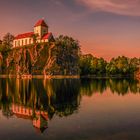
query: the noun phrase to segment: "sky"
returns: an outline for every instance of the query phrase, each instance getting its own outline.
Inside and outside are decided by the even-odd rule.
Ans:
[[[113,57],[124,55],[130,57],[140,57],[140,0],[1,0],[0,5],[0,39],[2,39],[3,35],[9,32],[15,35],[22,33],[29,32],[33,30],[33,26],[38,20],[43,18],[49,26],[49,31],[53,33],[56,38],[61,34],[70,36],[79,41],[83,55],[84,54],[90,53],[97,57],[102,57],[109,61]]]

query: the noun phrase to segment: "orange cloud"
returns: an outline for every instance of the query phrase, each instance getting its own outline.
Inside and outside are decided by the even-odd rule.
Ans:
[[[97,10],[102,11],[109,12],[122,15],[133,16],[140,16],[140,0],[77,0],[78,2],[83,4],[89,7],[93,10]]]

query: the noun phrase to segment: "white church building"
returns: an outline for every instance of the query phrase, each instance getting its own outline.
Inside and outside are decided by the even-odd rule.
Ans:
[[[48,32],[48,26],[43,19],[39,20],[34,26],[34,32],[29,32],[17,35],[14,39],[13,44],[13,48],[18,47],[24,46],[27,45],[33,44],[36,37],[36,42],[38,43],[49,42],[52,38],[53,40],[53,36],[51,32]]]

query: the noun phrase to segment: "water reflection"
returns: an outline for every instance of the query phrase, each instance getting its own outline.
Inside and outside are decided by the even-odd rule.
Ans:
[[[36,128],[42,133],[48,126],[48,120],[53,119],[54,115],[61,117],[68,116],[77,112],[79,108],[82,96],[91,96],[96,93],[103,94],[107,89],[111,89],[112,94],[117,94],[123,96],[130,93],[136,94],[136,93],[140,94],[140,85],[139,81],[132,79],[81,79],[83,80],[75,79],[52,80],[32,79],[33,80],[25,79],[24,80],[18,79],[0,79],[0,108],[2,111],[3,116],[9,118],[13,116],[20,118],[27,119],[32,121],[32,125]]]

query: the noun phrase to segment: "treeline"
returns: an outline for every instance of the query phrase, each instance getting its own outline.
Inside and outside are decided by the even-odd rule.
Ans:
[[[79,42],[71,37],[67,36],[60,35],[57,39],[56,37],[53,43],[55,47],[51,48],[51,43],[45,44],[43,44],[45,50],[41,49],[40,50],[42,44],[39,44],[35,41],[33,45],[32,43],[33,49],[29,50],[29,45],[28,45],[24,47],[19,47],[24,50],[23,51],[24,53],[18,56],[18,49],[16,53],[7,54],[7,50],[12,50],[12,44],[14,37],[11,33],[7,33],[3,38],[2,44],[0,44],[0,59],[0,64],[2,68],[7,69],[8,69],[9,66],[9,71],[11,71],[11,66],[14,70],[17,64],[21,67],[21,68],[19,73],[23,74],[27,71],[26,73],[30,74],[34,74],[34,67],[41,72],[35,74],[43,74],[43,71],[45,74],[56,75],[80,75],[107,76],[127,76],[134,75],[136,71],[138,71],[140,64],[140,58],[129,58],[124,56],[120,56],[116,58],[112,58],[109,62],[102,58],[97,58],[90,54],[84,55],[81,54]],[[36,48],[39,55],[35,56],[34,55],[35,46],[37,46]],[[46,61],[48,57],[49,59],[48,64]],[[22,55],[24,56],[21,60],[20,56]],[[34,61],[30,58],[35,58],[35,60]],[[8,64],[6,62],[8,62],[10,63],[6,66],[4,65]],[[25,55],[25,51],[28,53]],[[9,60],[5,62],[6,61],[3,60]],[[25,69],[25,71],[21,70]],[[29,57],[24,57],[27,56]],[[21,66],[22,63],[22,67]]]
[[[120,76],[127,76],[134,75],[134,74],[138,69],[140,65],[140,58],[129,58],[124,56],[120,56],[116,58],[113,58],[108,62],[102,58],[97,58],[91,55],[92,54],[88,54],[86,55],[81,55],[80,58],[79,67],[80,65],[80,75],[88,75],[103,76],[111,76],[115,75]]]

